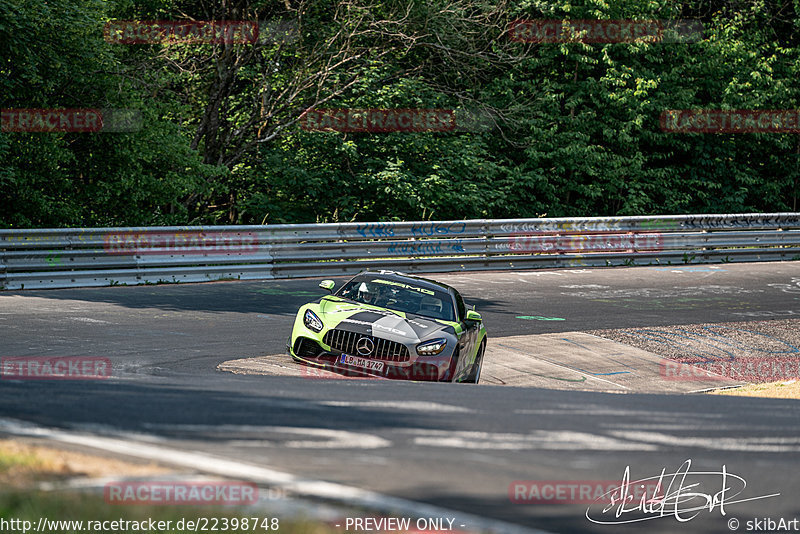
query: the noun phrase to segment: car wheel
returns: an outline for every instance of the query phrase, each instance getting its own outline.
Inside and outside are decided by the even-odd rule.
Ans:
[[[484,338],[478,350],[475,361],[472,365],[468,376],[465,382],[477,384],[479,381],[485,350],[486,342]]]

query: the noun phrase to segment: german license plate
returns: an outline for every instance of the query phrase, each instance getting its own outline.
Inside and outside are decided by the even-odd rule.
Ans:
[[[383,371],[384,367],[384,362],[372,360],[355,356],[344,354],[340,355],[340,363],[342,364],[359,367],[367,370],[379,372]]]

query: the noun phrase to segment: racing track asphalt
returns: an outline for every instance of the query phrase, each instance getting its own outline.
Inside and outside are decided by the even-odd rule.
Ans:
[[[106,381],[0,381],[0,416],[95,434],[123,435],[127,440],[152,442],[153,436],[175,449],[198,451],[520,524],[560,532],[620,532],[641,530],[641,524],[613,527],[590,524],[584,516],[586,506],[512,504],[508,487],[516,480],[618,480],[628,465],[633,478],[658,475],[662,468],[673,471],[690,458],[694,469],[735,472],[748,482],[743,498],[780,492],[782,496],[730,505],[722,518],[718,509],[680,525],[671,517],[647,524],[653,532],[726,532],[729,517],[799,517],[797,466],[800,459],[799,401],[717,397],[611,394],[508,387],[333,380],[233,375],[215,370],[225,360],[282,352],[297,306],[322,294],[315,279],[12,292],[0,293],[0,356],[103,356],[111,359],[115,377]],[[430,276],[454,285],[483,314],[490,336],[790,318],[800,315],[800,262],[447,274]]]

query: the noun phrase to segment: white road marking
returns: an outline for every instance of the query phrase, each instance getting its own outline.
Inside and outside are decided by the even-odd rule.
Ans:
[[[292,448],[334,448],[367,449],[381,448],[391,446],[391,442],[375,435],[340,430],[306,427],[242,425],[171,425],[147,424],[146,428],[165,430],[179,430],[185,432],[207,432],[223,434],[228,434],[238,432],[249,432],[258,433],[258,438],[263,438],[263,434],[278,434],[301,435],[323,438],[315,440],[293,440],[287,441],[262,439],[252,440],[240,439],[226,442],[232,445],[247,446],[278,446]]]
[[[104,324],[111,324],[110,322],[86,317],[70,317],[69,319],[77,321],[89,323]]]
[[[319,402],[323,405],[335,407],[345,407],[366,408],[389,409],[410,410],[428,412],[451,413],[474,413],[474,411],[460,406],[437,403],[433,402],[413,401],[329,401]]]
[[[352,486],[310,479],[254,464],[219,457],[204,453],[177,449],[100,436],[95,436],[45,427],[14,419],[0,418],[0,431],[13,435],[37,437],[94,448],[120,454],[172,464],[243,481],[250,481],[268,486],[278,486],[287,491],[299,495],[338,502],[384,513],[403,514],[413,517],[454,517],[459,524],[465,524],[469,530],[485,531],[506,534],[548,534],[544,531],[441,507],[390,496]]]
[[[685,448],[694,447],[716,450],[754,452],[800,452],[800,437],[767,437],[763,438],[751,437],[722,438],[718,437],[685,437],[653,432],[631,431],[612,431],[608,433],[616,436],[647,443]]]
[[[516,414],[529,415],[538,415],[579,414],[584,415],[614,417],[628,417],[639,416],[651,420],[663,418],[667,418],[673,422],[677,415],[673,412],[664,411],[660,412],[648,410],[625,409],[606,407],[588,404],[590,405],[557,405],[553,408],[545,409],[517,409],[512,412]],[[692,418],[713,419],[721,419],[723,415],[713,414],[694,414]]]
[[[621,423],[615,422],[608,424],[600,424],[605,428],[612,429],[618,431],[624,431],[627,429],[638,431],[647,430],[670,431],[693,431],[705,429],[707,424],[705,421],[695,421],[684,423],[656,423],[652,424],[634,423]],[[768,431],[771,429],[767,426],[762,426],[738,424],[726,424],[723,428],[726,430],[735,430],[744,432],[758,429]]]
[[[534,431],[528,434],[498,433],[475,431],[446,431],[423,429],[410,429],[405,432],[420,434],[412,439],[415,445],[480,450],[597,450],[620,451],[654,451],[660,448],[656,445],[617,439],[602,435],[570,431]]]

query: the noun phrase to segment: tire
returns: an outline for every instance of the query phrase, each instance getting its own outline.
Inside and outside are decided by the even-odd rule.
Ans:
[[[480,346],[476,355],[475,362],[472,364],[469,375],[467,377],[464,382],[469,383],[477,384],[479,382],[485,350],[486,342],[485,337]]]

